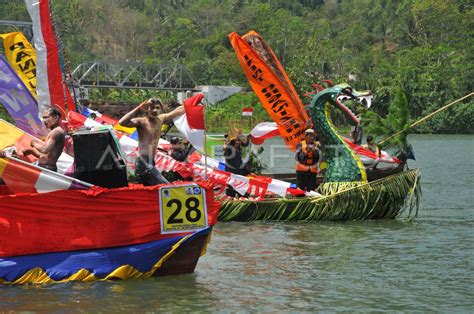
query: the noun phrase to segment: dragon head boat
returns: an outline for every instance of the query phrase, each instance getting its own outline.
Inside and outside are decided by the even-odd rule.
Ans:
[[[294,149],[295,144],[302,139],[306,126],[312,125],[319,137],[321,151],[327,165],[324,177],[315,195],[293,198],[280,197],[255,200],[230,200],[223,202],[219,216],[220,220],[226,221],[279,220],[289,221],[298,220],[312,221],[319,220],[351,220],[393,218],[400,217],[405,213],[407,218],[416,217],[421,195],[420,174],[417,169],[407,170],[404,162],[390,162],[388,167],[375,170],[378,163],[383,164],[384,159],[370,154],[340,135],[331,120],[331,110],[336,107],[355,125],[361,123],[356,115],[343,104],[344,99],[363,100],[372,94],[368,91],[358,91],[347,84],[340,84],[321,89],[314,96],[309,106],[304,107],[282,66],[271,49],[259,34],[253,30],[241,37],[235,33],[229,35],[233,47],[252,88],[271,117],[278,125],[280,133],[288,147]]]

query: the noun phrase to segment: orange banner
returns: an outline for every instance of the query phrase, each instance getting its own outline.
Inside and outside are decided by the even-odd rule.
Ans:
[[[13,33],[0,34],[0,39],[4,39],[4,47],[5,55],[8,61],[13,68],[34,97],[37,98],[36,89],[36,54],[34,49],[30,43],[21,32],[11,32]]]
[[[308,125],[310,119],[302,104],[302,103],[282,66],[271,49],[255,31],[251,31],[241,37],[235,32],[228,35],[239,61],[248,79],[251,86],[273,121],[277,123],[280,133],[288,147],[294,150],[296,146],[304,136],[304,132]]]

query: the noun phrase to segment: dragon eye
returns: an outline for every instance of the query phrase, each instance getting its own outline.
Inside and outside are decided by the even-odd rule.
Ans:
[[[345,88],[341,91],[344,93],[350,95],[352,94],[352,88],[348,87],[346,88]]]

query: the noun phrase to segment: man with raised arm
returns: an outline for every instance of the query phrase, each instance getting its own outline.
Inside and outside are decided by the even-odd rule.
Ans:
[[[43,113],[43,121],[46,127],[51,130],[48,134],[44,142],[35,139],[30,142],[31,147],[22,151],[25,156],[31,154],[38,158],[37,165],[44,168],[54,171],[57,171],[57,166],[56,164],[63,150],[65,141],[65,132],[59,125],[61,121],[61,113],[57,108],[53,107],[49,109],[46,109]]]
[[[161,134],[161,128],[163,124],[184,113],[184,107],[181,106],[168,113],[163,113],[163,105],[159,99],[152,98],[143,102],[125,115],[119,120],[119,124],[125,127],[136,127],[139,139],[139,156],[136,163],[136,175],[139,183],[148,186],[168,182],[155,167],[154,159]],[[137,117],[139,114],[145,112],[147,116],[141,117]]]

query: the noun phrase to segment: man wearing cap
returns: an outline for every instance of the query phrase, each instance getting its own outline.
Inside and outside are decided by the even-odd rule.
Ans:
[[[316,180],[318,168],[317,164],[319,160],[319,143],[315,139],[315,133],[313,129],[307,129],[305,132],[305,139],[300,142],[296,147],[296,155],[295,153],[296,164],[297,186],[301,189],[305,191],[313,191],[316,187]]]

